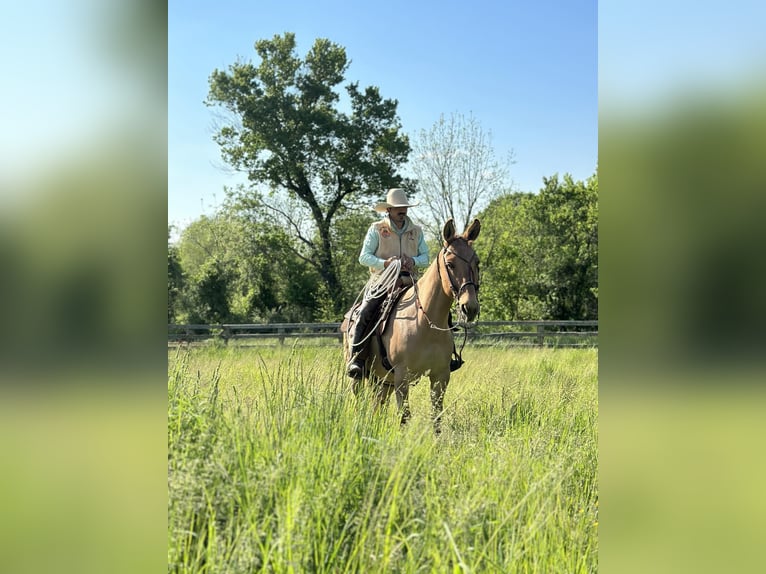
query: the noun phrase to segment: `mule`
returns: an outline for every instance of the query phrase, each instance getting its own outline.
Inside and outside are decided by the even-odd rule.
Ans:
[[[455,349],[453,333],[457,326],[450,326],[450,312],[454,301],[457,308],[458,324],[464,326],[478,317],[480,308],[478,297],[479,283],[479,260],[471,244],[480,234],[480,221],[475,218],[462,235],[456,235],[454,220],[450,219],[444,224],[442,232],[443,246],[421,278],[404,292],[391,310],[381,334],[370,338],[365,367],[367,378],[376,384],[376,399],[380,407],[385,405],[391,394],[395,393],[398,408],[401,414],[401,423],[405,424],[411,416],[408,398],[410,385],[415,383],[423,376],[429,376],[433,425],[436,433],[440,432],[444,398],[451,374],[451,359]],[[344,338],[344,348],[347,360],[350,352],[347,338]]]

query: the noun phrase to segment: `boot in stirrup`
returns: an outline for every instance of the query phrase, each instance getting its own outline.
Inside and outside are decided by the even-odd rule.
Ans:
[[[352,359],[347,365],[346,371],[348,376],[356,380],[362,380],[364,373],[364,364],[362,360],[358,356],[358,354],[355,354]]]
[[[346,370],[348,376],[356,380],[362,379],[364,375],[364,359],[360,357],[360,353],[364,350],[364,338],[366,333],[369,313],[365,311],[364,304],[359,311],[358,317],[351,331],[350,349],[351,358],[347,365]]]

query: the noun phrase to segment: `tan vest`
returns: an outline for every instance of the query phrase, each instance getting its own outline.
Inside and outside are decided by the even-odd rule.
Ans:
[[[372,224],[378,233],[379,243],[375,255],[383,260],[393,256],[401,256],[402,254],[414,257],[418,255],[418,247],[422,233],[421,228],[410,221],[407,230],[400,236],[392,229],[387,218]],[[381,272],[371,266],[370,270],[373,274]]]

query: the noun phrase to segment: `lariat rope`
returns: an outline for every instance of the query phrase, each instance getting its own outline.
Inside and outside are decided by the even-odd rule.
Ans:
[[[364,288],[364,301],[379,297],[385,293],[389,293],[398,279],[401,266],[401,260],[395,259],[380,273],[371,276]]]
[[[390,293],[398,280],[401,267],[401,260],[395,259],[380,273],[371,276],[357,297],[352,308],[355,307],[361,296],[364,303],[372,299],[377,298],[386,293]],[[376,331],[383,319],[383,315],[380,313],[378,318],[372,329],[359,341],[354,344],[360,345],[368,340]]]

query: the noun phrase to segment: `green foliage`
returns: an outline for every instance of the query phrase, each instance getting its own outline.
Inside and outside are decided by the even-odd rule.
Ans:
[[[309,347],[291,349],[204,348],[170,357],[168,393],[168,571],[285,572],[595,572],[598,566],[597,383],[597,354],[595,350],[534,350],[472,349],[466,367],[455,373],[447,393],[442,436],[435,437],[430,423],[428,385],[425,381],[411,391],[413,420],[401,430],[394,406],[377,413],[368,397],[357,399],[347,390],[339,348],[334,362],[323,349]]]
[[[183,270],[181,265],[179,252],[177,247],[168,241],[168,283],[167,306],[167,315],[168,323],[175,323],[179,311],[180,299],[184,286],[184,281]],[[168,239],[170,236],[170,227],[168,233]]]
[[[211,260],[204,263],[197,272],[188,294],[193,311],[189,318],[192,323],[220,323],[229,321],[231,318],[228,294],[229,286],[232,276],[223,266]]]
[[[509,194],[493,202],[481,216],[484,231],[476,247],[484,264],[482,299],[484,318],[503,320],[569,319],[574,320],[598,319],[598,180],[596,174],[585,182],[576,182],[567,174],[560,181],[557,175],[544,180],[544,186],[539,194]]]
[[[494,200],[480,216],[482,223],[482,234],[476,245],[477,252],[482,263],[482,286],[481,291],[482,317],[486,319],[502,320],[527,319],[540,319],[543,314],[543,303],[527,289],[529,274],[532,269],[526,258],[527,246],[533,240],[528,206],[534,199],[533,194],[513,193]]]
[[[531,285],[532,292],[545,302],[547,319],[596,319],[598,315],[598,303],[595,289],[598,284],[598,180],[596,174],[586,182],[576,182],[567,174],[561,182],[557,176],[544,179],[544,187],[532,204],[532,217],[539,241],[533,250],[535,263],[540,271]]]
[[[215,70],[211,75],[207,105],[221,107],[231,114],[215,136],[224,160],[235,168],[247,172],[251,181],[268,189],[274,201],[259,201],[258,208],[272,209],[308,253],[303,256],[315,269],[323,281],[336,318],[342,312],[346,297],[339,278],[332,227],[343,207],[359,205],[381,194],[381,190],[403,184],[403,178],[397,174],[398,166],[406,161],[410,148],[406,135],[400,133],[401,125],[396,113],[397,101],[382,98],[378,88],[373,86],[361,90],[357,82],[344,86],[349,104],[342,106],[337,88],[343,81],[349,64],[344,48],[325,39],[317,39],[303,60],[297,56],[295,34],[287,33],[269,40],[260,40],[254,45],[261,63],[236,62],[226,71]],[[279,200],[295,202],[288,208],[280,208]],[[259,197],[255,187],[244,194]],[[313,230],[306,232],[306,221],[312,222]]]
[[[182,234],[177,250],[186,278],[181,305],[184,319],[193,322],[295,322],[316,320],[314,315],[318,277],[307,264],[292,255],[289,238],[283,230],[245,218],[227,209],[223,209],[213,217],[201,217],[186,228]]]
[[[328,239],[333,246],[334,273],[339,282],[333,292],[314,265],[314,246],[323,242],[317,231],[305,243],[271,217],[261,201],[233,193],[229,202],[213,217],[201,217],[185,229],[177,246],[168,246],[168,319],[183,322],[302,322],[340,320],[338,309],[345,311],[357,297],[369,274],[358,262],[359,249],[373,216],[358,210],[339,208]],[[488,320],[589,319],[598,318],[598,182],[596,174],[586,182],[575,182],[567,175],[544,178],[545,187],[537,194],[514,193],[495,199],[481,215],[483,232],[476,246],[482,265],[482,318]],[[438,252],[438,246],[431,245],[431,258]]]

